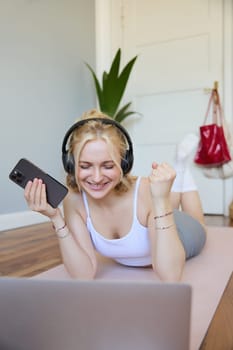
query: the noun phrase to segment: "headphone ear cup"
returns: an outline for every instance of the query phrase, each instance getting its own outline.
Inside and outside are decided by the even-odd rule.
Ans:
[[[124,175],[125,175],[130,172],[131,168],[132,170],[133,162],[133,155],[131,151],[129,150],[127,150],[124,157],[121,162],[121,167]]]
[[[126,175],[127,174],[128,164],[126,160],[127,159],[122,159],[121,162],[121,166],[123,173],[123,175]]]
[[[62,158],[63,164],[65,171],[69,174],[74,175],[75,171],[75,166],[74,159],[73,155],[68,153],[68,152],[64,153],[63,152]]]

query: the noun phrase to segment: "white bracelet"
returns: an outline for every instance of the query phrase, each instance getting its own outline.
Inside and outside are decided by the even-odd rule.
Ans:
[[[173,224],[171,224],[167,226],[162,226],[160,227],[156,226],[155,228],[158,230],[163,230],[168,229],[173,226],[175,225]]]

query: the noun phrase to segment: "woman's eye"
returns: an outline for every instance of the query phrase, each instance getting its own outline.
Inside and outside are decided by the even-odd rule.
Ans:
[[[108,169],[113,169],[113,166],[106,166],[105,169],[110,170]]]
[[[113,169],[114,168],[114,164],[105,164],[104,167],[106,169]]]
[[[80,165],[80,168],[86,170],[84,169],[89,169],[91,167],[88,165]]]

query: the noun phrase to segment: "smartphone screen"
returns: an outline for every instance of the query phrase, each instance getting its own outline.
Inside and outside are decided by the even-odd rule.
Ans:
[[[64,198],[68,192],[68,189],[54,178],[45,172],[34,164],[28,160],[22,157],[19,161],[9,174],[9,178],[15,183],[24,189],[29,180],[33,181],[34,178],[42,179],[46,186],[46,193],[48,202],[52,207],[56,208]]]

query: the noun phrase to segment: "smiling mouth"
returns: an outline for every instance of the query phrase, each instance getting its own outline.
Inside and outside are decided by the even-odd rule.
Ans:
[[[101,183],[93,183],[87,182],[88,185],[91,189],[96,190],[100,190],[104,188],[109,182]]]

